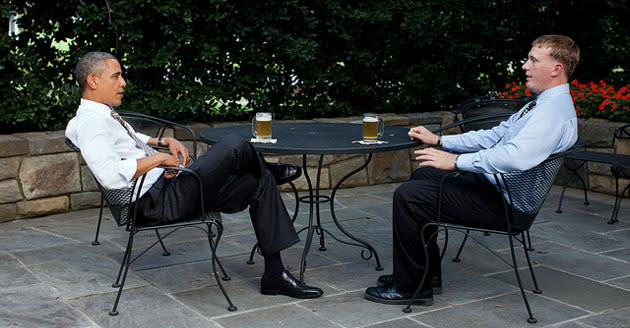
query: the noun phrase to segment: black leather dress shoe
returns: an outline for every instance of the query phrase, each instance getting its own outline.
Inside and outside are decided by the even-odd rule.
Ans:
[[[405,305],[409,303],[413,295],[413,292],[406,292],[397,290],[392,286],[385,287],[368,287],[365,293],[365,298],[372,301],[385,304],[398,305]],[[429,306],[433,304],[432,290],[427,291],[422,293],[414,300],[413,304],[416,305]]]
[[[377,280],[377,284],[379,287],[392,286],[393,284],[393,275],[389,274],[391,275],[383,275],[379,276]],[[442,290],[442,281],[439,277],[433,276],[432,279],[433,295],[437,295],[441,294]]]
[[[277,163],[265,163],[265,167],[271,172],[275,179],[277,184],[279,185],[290,182],[300,177],[302,172],[301,168],[297,165]]]
[[[270,278],[264,275],[261,280],[261,294],[268,295],[284,295],[295,298],[302,298],[302,299],[319,297],[324,293],[320,288],[308,286],[301,282],[285,270],[281,275],[276,277]]]

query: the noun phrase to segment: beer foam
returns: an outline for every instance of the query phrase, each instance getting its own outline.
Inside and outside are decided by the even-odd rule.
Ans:
[[[379,122],[378,118],[369,116],[363,118],[363,122]]]
[[[257,113],[256,116],[256,120],[259,121],[270,121],[272,120],[272,116],[271,113]]]

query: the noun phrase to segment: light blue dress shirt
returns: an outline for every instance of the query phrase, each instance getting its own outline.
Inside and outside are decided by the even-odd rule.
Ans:
[[[536,99],[536,104],[532,110],[519,119],[521,112],[526,108],[527,104],[508,119],[492,129],[467,132],[463,134],[442,137],[442,145],[445,150],[460,154],[456,161],[457,169],[485,174],[491,183],[496,184],[493,174],[527,170],[536,166],[552,154],[564,151],[570,148],[577,140],[577,120],[574,106],[570,93],[569,84],[563,84],[544,91]]]

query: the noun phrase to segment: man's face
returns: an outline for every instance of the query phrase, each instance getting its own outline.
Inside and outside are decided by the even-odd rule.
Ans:
[[[553,83],[553,77],[558,75],[558,67],[559,62],[554,59],[550,56],[551,48],[539,44],[533,46],[528,55],[527,61],[523,64],[522,69],[524,69],[526,74],[526,85],[533,93],[540,93],[554,86]]]
[[[88,85],[93,89],[95,100],[111,107],[115,107],[121,104],[125,86],[127,85],[122,75],[121,68],[119,62],[113,59],[106,59],[105,61],[106,67],[100,75],[90,74],[88,77]]]

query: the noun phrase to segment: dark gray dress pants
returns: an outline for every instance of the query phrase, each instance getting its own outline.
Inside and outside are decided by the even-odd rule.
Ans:
[[[188,167],[193,170],[200,176],[203,184],[204,200],[205,209],[231,213],[243,210],[248,206],[259,247],[263,256],[275,254],[299,241],[298,237],[281,197],[273,176],[265,167],[262,159],[250,143],[237,136],[228,135],[211,147],[208,151]],[[160,178],[138,202],[138,225],[151,226],[189,220],[196,217],[201,209],[198,180],[191,173],[183,172],[173,179]]]

